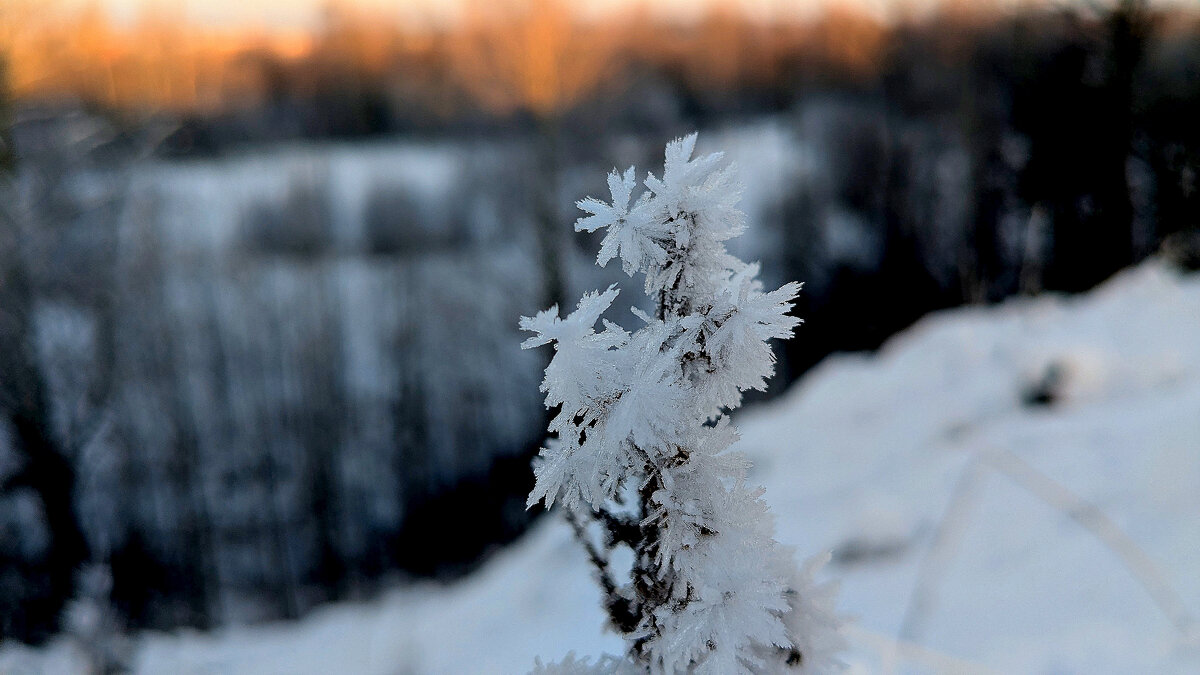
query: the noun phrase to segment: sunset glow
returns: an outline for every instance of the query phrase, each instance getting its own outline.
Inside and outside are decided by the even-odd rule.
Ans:
[[[734,0],[683,1],[603,0],[583,8],[566,0],[407,0],[30,0],[7,0],[0,10],[0,54],[7,55],[9,86],[19,98],[69,97],[129,109],[213,110],[256,105],[273,85],[269,80],[286,73],[287,86],[312,92],[324,81],[369,83],[432,108],[448,110],[466,102],[493,112],[528,111],[542,115],[568,107],[614,80],[622,65],[615,56],[665,66],[704,86],[759,82],[779,77],[782,69],[833,67],[852,77],[868,77],[879,63],[887,26],[940,15],[953,22],[971,22],[1019,6],[1065,6],[1036,0]]]

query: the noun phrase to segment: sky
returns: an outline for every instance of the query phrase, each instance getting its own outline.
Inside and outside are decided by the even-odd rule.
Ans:
[[[148,7],[179,13],[191,22],[218,27],[255,27],[273,29],[302,29],[314,27],[326,0],[60,0],[67,5],[99,4],[115,19],[122,22],[131,21]],[[882,18],[888,18],[902,7],[919,8],[931,6],[937,0],[723,0],[741,5],[752,13],[765,16],[788,14],[801,15],[814,13],[833,2],[856,4]],[[451,20],[465,0],[340,0],[344,3],[392,15],[404,20],[423,22]],[[641,2],[665,13],[685,16],[700,14],[705,8],[721,0],[590,0],[585,3],[590,11],[601,12]],[[985,0],[1002,5],[1026,4],[1032,0]],[[1084,2],[1088,0],[1055,0],[1063,3]]]

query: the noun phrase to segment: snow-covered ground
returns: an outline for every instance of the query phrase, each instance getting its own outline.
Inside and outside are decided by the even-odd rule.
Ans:
[[[832,549],[835,560],[823,573],[842,582],[841,609],[857,619],[848,629],[847,663],[857,672],[1200,673],[1200,419],[1200,275],[1182,276],[1154,262],[1124,273],[1087,296],[1013,301],[1000,307],[956,310],[931,316],[887,344],[879,354],[834,356],[810,373],[783,398],[739,416],[743,442],[778,520],[778,537],[804,555]],[[332,605],[295,623],[230,628],[210,634],[145,634],[136,639],[136,670],[147,673],[506,673],[528,671],[536,656],[556,660],[570,651],[594,655],[621,650],[621,640],[604,632],[598,592],[567,526],[552,516],[469,578],[448,586],[429,584],[399,589],[371,603]],[[40,651],[10,646],[0,651],[0,672],[75,672],[80,666],[66,641]]]

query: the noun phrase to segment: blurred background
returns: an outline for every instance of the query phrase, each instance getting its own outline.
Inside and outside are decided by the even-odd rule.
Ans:
[[[2,0],[0,15],[0,640],[38,645],[72,630],[97,650],[102,631],[203,629],[302,617],[323,603],[371,599],[389,587],[466,576],[540,517],[524,504],[546,419],[538,388],[547,353],[520,352],[516,318],[625,277],[592,264],[599,237],[571,233],[575,199],[605,193],[604,175],[612,166],[657,170],[666,140],[699,129],[701,152],[723,150],[742,167],[751,232],[734,244],[740,257],[761,260],[766,285],[804,279],[799,337],[777,348],[780,365],[769,399],[835,351],[873,350],[929,312],[1049,292],[1082,293],[1156,253],[1185,269],[1200,266],[1200,4],[1190,1],[758,0],[571,3],[566,0],[355,1]],[[93,662],[117,669],[121,659],[96,650]]]

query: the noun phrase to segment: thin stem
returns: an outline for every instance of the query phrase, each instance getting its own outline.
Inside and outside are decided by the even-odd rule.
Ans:
[[[623,593],[613,578],[608,560],[596,546],[588,535],[585,525],[580,520],[579,514],[573,509],[564,509],[567,521],[571,526],[577,539],[582,543],[591,563],[595,569],[605,596],[604,605],[609,615],[610,621],[617,630],[624,633],[629,633],[638,625],[637,617],[632,609],[631,602]]]
[[[610,573],[607,559],[602,555],[586,532],[585,526],[581,523],[578,515],[573,508],[564,509],[566,519],[571,526],[577,538],[583,545],[591,563],[595,567],[600,579],[601,584],[606,594],[610,597],[616,596],[617,586]]]

